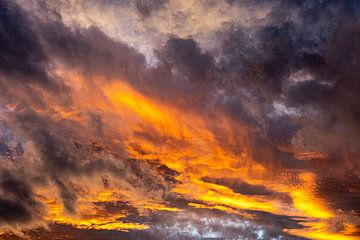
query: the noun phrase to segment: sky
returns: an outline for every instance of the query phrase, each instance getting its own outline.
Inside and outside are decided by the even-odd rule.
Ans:
[[[352,240],[360,238],[360,2],[355,0],[47,0],[0,0],[0,240],[69,239],[75,240],[162,239],[290,239]]]

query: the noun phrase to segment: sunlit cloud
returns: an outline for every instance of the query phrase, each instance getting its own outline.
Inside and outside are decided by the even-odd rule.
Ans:
[[[255,1],[241,0],[201,1],[155,0],[68,1],[2,0],[0,7],[0,239],[115,239],[199,239],[203,238],[248,239],[358,239],[360,230],[359,115],[359,17],[360,6],[356,1],[340,2],[312,1]]]

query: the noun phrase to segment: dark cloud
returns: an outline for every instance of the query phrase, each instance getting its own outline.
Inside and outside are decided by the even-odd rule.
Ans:
[[[246,195],[272,195],[275,193],[274,192],[261,185],[252,185],[245,182],[240,179],[222,178],[215,178],[203,177],[202,180],[206,182],[213,183],[220,185],[222,185],[228,187],[234,191],[234,192],[239,193]]]
[[[14,200],[2,199],[0,199],[0,205],[1,221],[7,223],[13,224],[14,223],[26,223],[31,221],[32,219],[32,215],[31,211],[28,210],[27,207],[20,203],[14,202]]]
[[[163,49],[158,54],[158,56],[162,62],[164,64],[176,71],[180,74],[184,74],[188,81],[207,81],[207,74],[213,63],[213,59],[209,54],[203,53],[195,41],[191,39],[187,39],[171,38],[167,42]]]
[[[278,145],[285,144],[285,145],[290,144],[291,140],[294,136],[295,133],[302,127],[301,124],[302,123],[291,121],[290,117],[286,116],[283,116],[269,121],[269,129],[268,133],[270,138],[273,140],[274,144]]]
[[[131,205],[132,204],[126,201],[122,201],[118,200],[120,201],[106,202],[94,202],[93,204],[98,207],[98,211],[100,215],[102,214],[111,213],[109,214],[119,213],[123,213],[128,215],[136,215],[136,217],[139,213],[137,209]]]
[[[146,17],[150,16],[153,11],[156,11],[162,8],[166,4],[168,3],[168,0],[136,0],[135,2],[135,6],[138,12],[144,16]]]
[[[2,71],[11,76],[19,77],[24,81],[34,81],[46,85],[50,83],[46,72],[47,58],[45,53],[34,30],[31,25],[28,25],[29,19],[21,8],[15,4],[4,1],[0,1],[0,7],[1,17],[0,22],[1,36],[0,40],[1,50],[0,48],[1,55],[0,62]]]
[[[335,87],[319,83],[316,81],[312,80],[308,80],[301,83],[296,84],[295,86],[290,88],[287,93],[290,97],[289,96],[289,101],[292,102],[292,101],[297,103],[303,105],[310,103],[315,105],[317,101],[331,101],[331,97],[333,96]]]
[[[17,84],[21,88],[25,88],[30,95],[32,91],[31,85],[36,84],[49,90],[58,93],[67,89],[61,82],[59,82],[48,74],[51,70],[51,64],[44,48],[41,42],[40,36],[37,34],[38,28],[34,19],[24,10],[14,2],[5,0],[0,2],[0,29],[1,33],[0,42],[0,64],[1,66],[0,71],[8,78],[9,84]],[[3,95],[8,95],[5,91]]]
[[[123,43],[113,40],[107,36],[99,29],[95,27],[91,27],[86,29],[74,28],[76,29],[70,29],[61,22],[56,21],[43,24],[42,33],[45,40],[46,47],[51,54],[59,58],[65,63],[72,68],[76,67],[90,77],[93,74],[102,74],[110,79],[113,78],[120,78],[123,80],[129,80],[137,82],[141,73],[145,67],[145,57],[132,48]]]
[[[2,142],[0,144],[0,154],[7,157],[10,157],[12,153],[11,149],[8,146],[8,145]]]
[[[360,193],[359,182],[360,180],[358,176],[354,174],[349,174],[349,176],[345,177],[340,176],[336,176],[328,174],[327,176],[321,176],[319,180],[319,184],[317,186],[317,191],[320,196],[325,197],[329,200],[329,204],[340,211],[348,212],[352,212],[355,216],[360,214],[360,207],[359,203],[360,197],[359,191]]]
[[[358,97],[356,96],[359,89],[358,78],[360,74],[359,71],[359,59],[358,54],[360,50],[356,42],[360,37],[360,33],[359,29],[360,23],[353,19],[347,21],[340,25],[337,32],[333,36],[329,42],[326,49],[325,58],[328,67],[326,76],[336,80],[336,92],[334,95],[338,100],[335,105],[348,110],[348,114],[354,114],[353,116],[357,117],[359,115],[358,111],[359,101]]]
[[[132,173],[135,178],[130,179],[130,183],[135,186],[143,186],[147,189],[154,191],[160,190],[163,194],[165,199],[169,193],[169,189],[176,183],[175,177],[178,173],[161,164],[157,161],[149,161],[145,163],[141,160],[133,159],[127,159],[125,161],[128,172]]]
[[[21,181],[11,173],[7,171],[2,171],[0,178],[0,187],[1,191],[0,198],[0,222],[2,222],[10,225],[14,225],[20,223],[28,223],[35,219],[40,218],[42,209],[41,208],[41,204],[35,200],[31,189],[29,185],[25,182]]]
[[[248,120],[244,122],[252,125],[261,130],[253,132],[253,138],[254,157],[261,162],[272,162],[292,168],[302,167],[303,163],[299,163],[286,153],[279,152],[279,144],[288,144],[299,130],[309,128],[313,123],[307,125],[303,122],[299,125],[299,116],[286,115],[274,117],[270,105],[277,101],[283,101],[285,107],[296,106],[307,121],[311,121],[309,109],[303,108],[311,106],[312,110],[321,111],[322,125],[315,124],[324,130],[345,122],[352,131],[358,132],[357,112],[358,104],[356,95],[357,89],[358,61],[356,56],[357,48],[355,44],[359,22],[357,13],[359,9],[358,3],[351,1],[340,2],[326,1],[279,1],[267,17],[268,24],[250,29],[242,28],[232,28],[223,34],[223,41],[220,51],[220,65],[227,73],[222,76],[229,76],[224,84],[232,87],[223,88],[228,91],[228,96],[235,93],[227,89],[237,88],[246,89],[247,94],[253,96],[251,100],[253,105],[260,106],[260,113],[255,114],[243,107],[247,100],[243,96],[233,97],[234,101],[231,105],[221,104],[222,108],[229,109],[230,116],[236,119]],[[307,76],[302,79],[293,76],[299,71],[303,71]],[[295,13],[296,17],[290,15]]]

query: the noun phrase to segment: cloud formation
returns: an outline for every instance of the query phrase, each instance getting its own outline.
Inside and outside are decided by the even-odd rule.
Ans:
[[[355,239],[359,236],[360,215],[358,203],[360,199],[359,178],[359,76],[360,4],[356,1],[250,1],[246,0],[202,1],[159,0],[115,1],[13,1],[1,0],[0,8],[0,229],[6,240],[23,236],[47,238],[52,234],[64,239],[64,232],[79,240],[83,237],[113,239],[119,236],[136,239],[165,239],[170,235],[173,239],[224,238],[268,239],[284,237],[290,239]]]

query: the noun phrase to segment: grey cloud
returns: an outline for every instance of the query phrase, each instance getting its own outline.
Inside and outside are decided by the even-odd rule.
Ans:
[[[41,219],[42,209],[41,203],[37,202],[34,197],[31,187],[26,183],[18,179],[14,174],[6,170],[1,172],[0,181],[0,222],[5,223],[11,226],[23,223],[28,223],[34,220]]]
[[[252,185],[245,182],[240,179],[222,178],[215,178],[203,177],[202,180],[206,182],[213,183],[220,185],[226,186],[233,190],[234,192],[239,193],[246,195],[272,195],[275,193],[263,186],[256,185]]]
[[[135,4],[137,11],[146,17],[150,15],[151,15],[152,12],[157,10],[165,5],[168,1],[169,0],[154,0],[156,1],[150,0],[136,0],[135,3]]]

